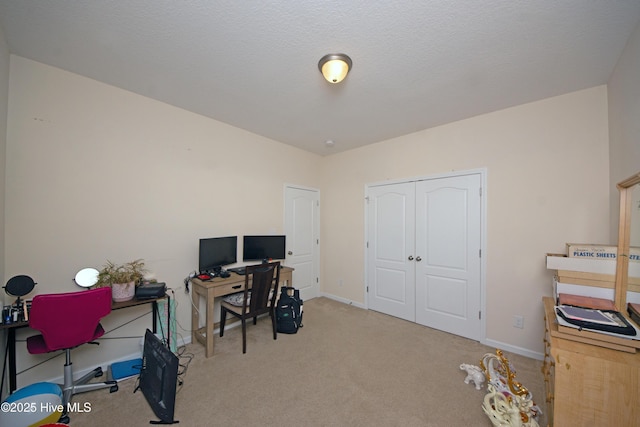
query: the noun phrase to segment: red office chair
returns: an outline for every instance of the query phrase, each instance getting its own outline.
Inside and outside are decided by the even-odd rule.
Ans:
[[[68,404],[74,394],[105,388],[110,388],[111,392],[118,391],[117,381],[110,381],[87,384],[92,378],[102,376],[103,372],[100,366],[74,382],[71,358],[71,349],[86,343],[100,344],[94,341],[105,333],[99,321],[111,312],[111,288],[105,287],[95,289],[69,293],[36,295],[33,299],[29,317],[29,326],[42,334],[27,338],[27,348],[30,354],[39,354],[62,350],[66,352],[66,361],[64,366],[63,403],[64,409],[63,418],[69,419],[66,413]]]

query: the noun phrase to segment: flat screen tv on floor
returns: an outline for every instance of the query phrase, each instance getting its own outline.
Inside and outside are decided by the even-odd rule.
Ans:
[[[147,329],[145,335],[143,350],[143,360],[138,389],[139,387],[153,411],[160,421],[151,420],[150,424],[169,424],[178,423],[174,419],[175,400],[178,376],[178,357],[168,348],[163,343],[154,333]]]

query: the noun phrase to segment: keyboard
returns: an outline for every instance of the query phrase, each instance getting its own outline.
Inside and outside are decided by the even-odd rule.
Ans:
[[[239,275],[245,275],[246,273],[246,266],[242,266],[240,267],[231,268],[227,269],[227,270],[235,273]],[[281,265],[281,268],[286,268],[286,267]]]

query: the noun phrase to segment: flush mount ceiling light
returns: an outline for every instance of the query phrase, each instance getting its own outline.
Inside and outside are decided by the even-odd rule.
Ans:
[[[339,53],[337,54],[327,54],[321,58],[318,64],[318,68],[328,82],[335,84],[341,82],[347,75],[352,65],[352,61],[350,57],[345,54]]]

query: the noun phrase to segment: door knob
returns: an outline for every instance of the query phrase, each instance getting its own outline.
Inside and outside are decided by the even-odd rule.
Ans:
[[[409,261],[412,261],[414,258],[411,254],[408,258]]]
[[[292,251],[288,251],[288,255],[293,255],[293,252]]]
[[[416,256],[416,261],[419,262],[422,260],[420,256],[418,256],[417,258]]]

